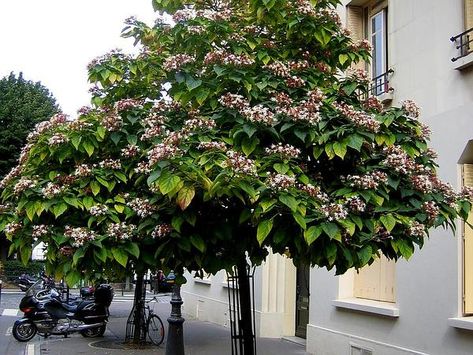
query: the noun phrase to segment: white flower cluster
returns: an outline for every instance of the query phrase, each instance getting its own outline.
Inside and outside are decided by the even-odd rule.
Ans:
[[[427,236],[426,230],[426,226],[423,224],[416,221],[412,221],[407,231],[409,236],[417,237],[421,237],[423,238]]]
[[[352,197],[348,197],[346,200],[346,206],[352,211],[361,213],[365,211],[366,207],[366,203],[359,197],[358,196],[354,196]]]
[[[80,177],[84,177],[92,175],[92,172],[93,166],[86,164],[79,164],[81,165],[77,165],[74,173],[75,175]]]
[[[181,150],[175,146],[163,143],[160,143],[156,145],[148,152],[149,166],[150,167],[160,161],[173,158],[181,154]]]
[[[266,182],[270,189],[277,191],[288,191],[290,187],[295,187],[296,181],[295,177],[289,176],[284,174],[270,173],[267,178]]]
[[[419,136],[425,140],[429,140],[431,135],[431,130],[426,124],[422,123],[420,123],[421,129],[420,135]]]
[[[121,223],[113,223],[109,224],[107,230],[107,234],[108,236],[116,238],[118,240],[128,240],[132,238],[133,234],[136,229],[136,226],[132,224],[127,224],[123,222],[119,222]]]
[[[228,149],[227,148],[224,142],[217,142],[211,141],[213,142],[200,142],[198,146],[197,145],[197,149],[202,150],[218,150],[225,151]]]
[[[265,124],[266,125],[272,125],[274,122],[274,114],[269,108],[262,105],[263,104],[259,104],[254,106],[244,109],[241,113],[246,119],[252,122]]]
[[[0,184],[0,188],[5,188],[7,184],[17,177],[21,174],[22,168],[19,166],[15,166],[7,173],[1,181]]]
[[[72,240],[71,243],[72,246],[77,248],[83,246],[84,244],[88,242],[96,239],[96,233],[93,231],[84,227],[76,227],[74,228],[70,226],[66,226],[65,228],[64,235]]]
[[[142,108],[143,102],[142,100],[136,99],[122,99],[118,101],[117,101],[114,106],[117,112],[120,112],[134,108]]]
[[[67,115],[66,115],[62,113],[58,113],[51,117],[50,120],[37,123],[34,130],[28,134],[27,138],[27,142],[32,142],[36,140],[41,134],[53,128],[66,123],[67,121]]]
[[[32,237],[34,238],[38,238],[48,234],[49,232],[49,226],[42,224],[40,225],[34,225],[32,229]]]
[[[249,107],[249,101],[243,97],[244,96],[237,94],[227,93],[223,95],[222,95],[218,100],[221,105],[228,108],[233,109],[235,109],[241,112],[242,111]]]
[[[190,25],[186,27],[188,32],[188,33],[193,34],[202,34],[205,30],[206,29],[202,26],[196,25]]]
[[[168,235],[172,232],[172,226],[168,224],[164,223],[156,226],[152,233],[152,237],[158,239],[158,238],[162,238]]]
[[[93,111],[93,108],[89,106],[83,106],[77,110],[78,115],[83,116],[85,116],[89,114]]]
[[[90,214],[93,216],[99,216],[106,215],[108,211],[108,207],[105,205],[95,205],[90,208]]]
[[[334,22],[337,26],[338,27],[342,26],[342,23],[339,15],[337,11],[333,9],[323,8],[318,10],[317,17],[320,19],[327,19]]]
[[[412,175],[410,178],[412,186],[417,190],[423,193],[430,193],[434,190],[434,185],[433,180],[431,175]]]
[[[411,159],[405,151],[398,145],[394,145],[389,147],[385,147],[383,150],[384,153],[387,154],[385,159],[380,163],[385,166],[393,169],[397,172],[403,174],[407,174],[415,169],[416,165],[413,159]]]
[[[254,64],[255,60],[248,55],[244,54],[239,54],[239,55],[228,52],[222,49],[220,49],[207,53],[204,59],[204,65],[210,65],[214,64],[229,65],[233,66],[238,67],[250,66]]]
[[[55,134],[49,138],[48,143],[48,144],[52,146],[56,146],[60,145],[69,141],[68,137],[61,133],[57,133]]]
[[[127,158],[131,158],[136,156],[140,151],[140,150],[138,146],[133,144],[129,144],[124,148],[121,149],[121,153],[122,157]]]
[[[151,172],[151,170],[148,162],[139,162],[134,170],[136,173],[141,174],[147,174]]]
[[[382,112],[384,108],[383,104],[382,103],[377,96],[371,96],[367,98],[363,103],[364,108],[368,110],[373,110],[377,112]]]
[[[285,80],[287,87],[292,88],[300,88],[304,86],[305,84],[305,80],[297,76],[294,75],[289,77]]]
[[[22,224],[17,222],[12,222],[5,225],[4,230],[5,234],[10,236],[14,235],[20,231],[22,227]]]
[[[25,177],[21,177],[20,179],[15,185],[13,189],[15,195],[18,195],[24,191],[31,188],[35,187],[37,182],[33,180],[29,179]]]
[[[401,102],[402,109],[404,109],[409,117],[414,118],[418,118],[420,115],[420,108],[414,101],[410,100],[405,100]]]
[[[323,205],[320,207],[323,214],[329,221],[340,220],[347,218],[348,212],[346,209],[343,205],[344,204],[336,203],[331,203],[329,204]]]
[[[162,99],[155,102],[152,109],[155,112],[152,114],[157,113],[161,113],[173,111],[178,111],[181,107],[180,103],[172,100],[170,99]]]
[[[275,154],[276,155],[280,155],[282,158],[287,159],[297,159],[301,153],[300,149],[296,148],[292,145],[288,144],[283,145],[282,143],[278,143],[277,145],[273,144],[270,148],[265,148],[265,153],[269,155]]]
[[[275,94],[274,95],[271,99],[272,101],[276,102],[277,106],[279,106],[285,108],[286,108],[292,105],[293,103],[293,99],[287,94],[283,92],[279,92]]]
[[[121,118],[117,113],[113,112],[108,112],[103,118],[101,122],[102,126],[108,131],[110,132],[117,131],[121,128],[123,124],[123,120]]]
[[[367,71],[363,69],[359,68],[350,68],[347,72],[347,77],[348,77],[358,82],[362,82],[366,83],[370,82],[370,77]]]
[[[427,215],[428,222],[432,224],[435,220],[439,214],[440,210],[436,203],[433,201],[423,202],[422,208]]]
[[[166,59],[163,64],[163,69],[168,72],[175,71],[177,71],[182,67],[188,64],[193,63],[195,62],[195,58],[196,57],[185,54],[176,54],[176,55],[166,58]]]
[[[51,199],[58,195],[62,193],[64,189],[65,188],[57,184],[50,182],[48,182],[45,187],[42,188],[42,194],[45,198],[50,199]]]
[[[29,143],[22,147],[19,158],[18,160],[20,165],[22,165],[26,162],[29,157],[29,154],[33,145],[34,144]]]
[[[373,48],[372,49],[372,45],[369,40],[365,39],[363,39],[355,42],[352,47],[355,51],[364,50],[368,52],[371,52]]]
[[[186,120],[184,123],[183,129],[186,133],[186,131],[207,130],[210,130],[216,127],[216,122],[212,119],[193,118],[193,119]]]
[[[310,1],[308,0],[296,0],[294,3],[295,9],[300,15],[307,16],[316,17],[317,13],[314,7]]]
[[[235,174],[249,175],[254,175],[253,176],[257,175],[257,171],[256,166],[254,161],[244,156],[240,153],[230,150],[226,154],[228,158],[226,162],[226,166],[230,167]]]
[[[85,122],[85,121],[78,119],[74,119],[76,120],[70,121],[68,126],[70,129],[71,130],[76,131],[80,131],[93,126],[93,124],[89,122]]]
[[[154,138],[159,136],[165,133],[164,126],[152,126],[154,127],[150,127],[146,128],[140,138],[141,141],[150,140],[154,139]]]
[[[380,122],[376,120],[374,115],[368,114],[362,111],[356,110],[353,106],[343,103],[333,103],[333,107],[339,111],[343,115],[347,118],[355,125],[359,127],[375,133],[379,132],[380,126]]]
[[[315,186],[311,184],[306,184],[308,185],[299,184],[299,189],[305,192],[311,197],[319,200],[322,202],[326,202],[330,201],[328,195],[324,192],[323,192],[319,186]]]
[[[168,145],[178,145],[184,140],[188,138],[189,134],[183,130],[181,131],[166,132],[167,134],[163,141],[163,144]]]
[[[118,170],[119,170],[122,168],[121,161],[118,159],[106,159],[99,162],[98,166],[103,169]]]
[[[388,177],[386,173],[379,171],[374,171],[361,175],[348,175],[345,179],[349,182],[349,186],[353,187],[357,187],[363,189],[378,189],[379,184],[383,184],[388,181]]]
[[[152,215],[155,210],[155,207],[150,204],[148,199],[138,198],[134,198],[134,199],[128,202],[127,201],[127,206],[129,206],[139,217],[144,218],[148,216]]]
[[[284,78],[290,76],[290,70],[288,66],[283,63],[279,61],[276,61],[276,62],[269,64],[263,66],[263,68],[267,69],[275,75]]]

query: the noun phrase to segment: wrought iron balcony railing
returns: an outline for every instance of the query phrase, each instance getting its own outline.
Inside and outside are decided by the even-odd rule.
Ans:
[[[395,90],[390,86],[390,77],[394,72],[393,68],[388,70],[388,71],[372,79],[368,87],[368,91],[358,91],[358,95],[360,99],[365,99],[373,96],[378,97],[384,94],[393,93],[391,92]]]
[[[472,52],[472,46],[470,45],[473,41],[473,28],[470,28],[470,29],[463,32],[456,36],[449,38],[452,42],[456,43],[456,49],[459,50],[459,55],[451,59],[452,62],[454,62],[461,58],[466,56]]]

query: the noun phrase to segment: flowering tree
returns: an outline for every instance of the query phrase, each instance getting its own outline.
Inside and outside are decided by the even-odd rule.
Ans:
[[[401,107],[384,107],[376,98],[360,99],[369,92],[366,73],[348,68],[359,62],[369,60],[370,48],[368,41],[353,42],[333,8],[337,0],[306,0],[196,1],[186,6],[179,0],[153,0],[157,10],[173,13],[174,26],[159,20],[152,28],[135,19],[129,19],[124,34],[144,46],[140,54],[133,57],[115,51],[97,59],[89,68],[90,81],[95,82],[93,108],[82,109],[74,122],[59,114],[35,128],[17,166],[2,182],[2,225],[17,251],[27,260],[34,241],[46,241],[48,269],[73,283],[81,274],[97,277],[118,265],[145,268],[163,264],[177,269],[204,270],[213,273],[240,263],[247,255],[255,265],[265,259],[268,247],[301,263],[337,269],[337,273],[369,264],[381,254],[393,259],[412,256],[414,245],[422,246],[430,227],[453,226],[455,218],[468,216],[471,192],[456,193],[436,176],[433,152],[427,147],[428,129],[418,120],[419,110],[412,101],[404,101]]]

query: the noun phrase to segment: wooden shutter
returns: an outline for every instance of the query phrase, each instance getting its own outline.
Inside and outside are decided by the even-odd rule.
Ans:
[[[463,281],[464,314],[473,314],[473,230],[465,222],[464,227],[463,250]],[[473,164],[463,164],[463,185],[473,187]],[[468,223],[473,224],[473,215],[471,212],[468,218]]]
[[[368,299],[387,302],[395,302],[395,265],[394,261],[389,260],[384,256],[382,256],[374,262],[371,266],[366,266],[359,271],[359,273],[355,274],[354,291],[354,296],[360,298]]]
[[[465,20],[464,18],[465,26],[465,30],[467,30],[473,28],[473,0],[464,0],[464,12]]]
[[[351,33],[351,37],[354,42],[361,40],[365,38],[364,29],[365,25],[364,20],[364,10],[362,6],[354,6],[350,5],[346,7],[347,11],[347,20],[346,18],[347,27]],[[366,64],[363,60],[355,64],[351,67],[366,70]]]

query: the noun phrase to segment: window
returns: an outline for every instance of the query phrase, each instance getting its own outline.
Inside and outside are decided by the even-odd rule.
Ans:
[[[463,230],[463,315],[473,315],[473,229],[465,223]],[[463,184],[465,186],[473,186],[473,164],[463,164],[462,168]],[[473,224],[473,215],[471,212],[466,222]]]
[[[372,300],[386,302],[395,302],[395,262],[386,258],[385,256],[381,256],[370,265],[367,265],[357,272],[355,270],[354,281],[354,287],[353,296],[357,298],[369,299]]]
[[[369,40],[373,48],[371,64],[369,67],[363,62],[356,67],[367,70],[371,77],[372,81],[370,89],[370,95],[377,96],[389,93],[391,89],[389,85],[389,74],[392,72],[388,70],[387,22],[387,1],[378,1],[369,2],[359,5],[360,1],[352,1],[347,7],[347,26],[351,33],[352,39],[356,41],[363,39]]]

